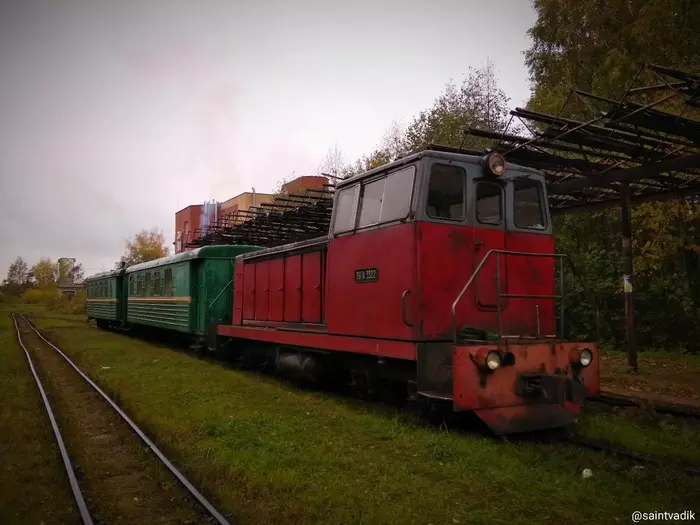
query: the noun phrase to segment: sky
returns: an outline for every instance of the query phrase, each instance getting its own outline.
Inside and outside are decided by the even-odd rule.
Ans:
[[[168,243],[174,242],[174,212],[188,205],[214,199],[223,201],[244,191],[272,192],[283,178],[316,174],[329,149],[337,145],[348,163],[372,151],[394,120],[405,124],[440,95],[447,81],[461,82],[471,67],[479,68],[491,60],[512,107],[523,105],[530,94],[523,52],[530,45],[526,32],[536,21],[529,0],[296,1],[198,1],[0,0],[0,280],[17,255],[34,264],[41,257],[75,257],[89,274],[110,269],[124,252],[124,240],[145,228],[162,228]]]

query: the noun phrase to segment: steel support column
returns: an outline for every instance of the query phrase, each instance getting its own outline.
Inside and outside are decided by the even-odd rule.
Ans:
[[[631,222],[631,194],[628,181],[621,184],[620,194],[621,214],[622,251],[623,265],[623,286],[625,302],[625,311],[626,343],[628,358],[628,365],[630,369],[636,372],[638,368],[635,334],[634,300],[633,283],[633,262],[632,245]]]

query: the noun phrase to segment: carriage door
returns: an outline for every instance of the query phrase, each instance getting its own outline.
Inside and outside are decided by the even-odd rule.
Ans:
[[[475,187],[473,193],[475,201],[474,206],[475,222],[473,239],[474,247],[474,266],[475,270],[490,250],[506,250],[506,223],[504,215],[504,186],[496,180],[474,179]],[[491,254],[477,275],[473,284],[475,288],[474,295],[477,307],[482,310],[495,311],[497,306],[497,254]],[[500,287],[501,293],[506,293],[506,256],[501,253],[499,262],[500,270]],[[506,303],[506,299],[501,299],[502,308]]]

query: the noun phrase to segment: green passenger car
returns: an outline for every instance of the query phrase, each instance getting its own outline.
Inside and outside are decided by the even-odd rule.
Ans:
[[[123,291],[124,269],[120,269],[94,275],[85,279],[86,296],[85,297],[85,307],[88,320],[95,319],[98,325],[106,325],[112,323],[122,323],[125,319],[125,303],[123,299]]]
[[[199,344],[209,335],[213,336],[216,324],[230,324],[233,305],[233,283],[235,256],[260,249],[253,246],[207,246],[168,257],[132,266],[126,269],[123,284],[126,301],[126,320],[129,325],[144,325],[192,335]]]

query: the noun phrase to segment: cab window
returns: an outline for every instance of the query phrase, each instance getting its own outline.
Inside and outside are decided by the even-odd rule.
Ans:
[[[380,222],[384,223],[394,221],[406,219],[410,212],[413,193],[415,170],[415,166],[409,166],[400,170],[391,173],[387,176],[384,191],[384,196],[381,209]]]
[[[502,188],[498,183],[490,182],[478,182],[476,185],[476,219],[480,224],[495,225],[501,224],[503,216],[502,195]]]
[[[356,228],[362,228],[406,219],[410,214],[415,176],[415,166],[411,165],[388,174],[339,191],[336,200],[336,215],[333,230],[334,234],[350,231]]]
[[[357,227],[361,228],[379,223],[384,195],[386,180],[387,179],[384,178],[362,185],[362,189],[359,207],[359,218]]]
[[[465,206],[465,195],[466,173],[463,167],[441,164],[433,164],[430,175],[426,212],[429,217],[437,219],[463,221],[466,215]]]
[[[355,201],[360,189],[359,184],[340,190],[337,195],[335,204],[336,208],[336,214],[334,224],[333,233],[340,233],[353,230],[355,221]]]
[[[542,186],[540,182],[534,180],[521,178],[514,181],[513,190],[513,204],[514,208],[513,213],[514,223],[517,228],[525,229],[542,230],[546,229],[546,221],[545,217]]]

